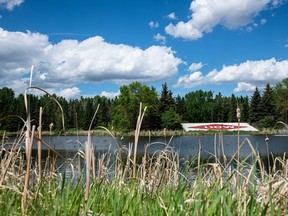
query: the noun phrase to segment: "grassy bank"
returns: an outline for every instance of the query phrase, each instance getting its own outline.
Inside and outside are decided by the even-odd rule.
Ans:
[[[30,189],[29,195],[27,215],[287,215],[287,198],[283,192],[287,186],[284,181],[272,182],[257,186],[241,184],[236,187],[233,182],[233,177],[223,182],[218,178],[214,176],[210,176],[209,180],[197,180],[189,185],[185,181],[176,185],[163,185],[152,188],[141,186],[141,182],[136,180],[132,180],[122,183],[115,179],[109,183],[102,181],[95,181],[90,187],[90,195],[86,201],[82,183],[80,182],[72,186],[70,182],[65,182],[63,178],[43,181]],[[2,188],[0,192],[1,200],[1,215],[21,215],[21,194],[14,189],[8,188]]]

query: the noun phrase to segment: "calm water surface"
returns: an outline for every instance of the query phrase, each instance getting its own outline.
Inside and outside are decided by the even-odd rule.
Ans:
[[[149,143],[148,152],[153,153],[164,148],[168,145],[180,154],[180,157],[186,158],[192,156],[196,156],[199,150],[199,146],[201,146],[202,156],[219,154],[224,152],[227,157],[232,156],[237,151],[238,139],[236,135],[225,135],[222,137],[218,135],[204,136],[176,136],[171,139],[171,137],[140,137],[137,152],[143,155],[145,146]],[[245,157],[252,153],[249,143],[258,151],[260,155],[267,155],[267,145],[269,152],[275,154],[282,154],[288,151],[288,135],[272,135],[268,136],[269,140],[266,142],[266,136],[260,135],[240,135],[241,157]],[[77,151],[80,149],[84,150],[84,144],[87,139],[86,136],[47,136],[42,139],[49,145],[57,150],[66,151]],[[100,152],[115,151],[120,146],[124,146],[128,147],[135,142],[133,137],[127,137],[117,140],[116,140],[109,136],[93,136],[92,141],[96,152]],[[34,143],[32,148],[37,149],[36,143]],[[47,149],[47,146],[42,145],[43,150]],[[223,143],[223,149],[221,144],[221,143]],[[222,151],[219,151],[220,147]]]
[[[180,158],[188,159],[197,156],[201,145],[201,155],[204,157],[209,157],[214,155],[230,157],[237,151],[238,139],[237,135],[226,135],[222,136],[218,135],[210,135],[206,136],[176,136],[172,138],[170,137],[140,137],[137,152],[139,155],[143,155],[145,147],[149,144],[147,148],[148,153],[152,154],[164,148],[168,145],[180,154]],[[84,167],[85,163],[79,152],[84,150],[84,144],[87,139],[87,136],[46,136],[42,138],[48,145],[55,149],[62,157],[57,156],[56,165],[60,171],[64,170],[72,175],[71,170],[76,169],[80,169]],[[241,158],[249,156],[252,152],[249,142],[262,157],[267,157],[267,153],[275,155],[282,155],[288,152],[288,135],[268,135],[269,140],[267,141],[266,136],[260,135],[240,135],[241,152],[240,154]],[[128,148],[134,141],[134,137],[126,137],[116,140],[110,136],[93,136],[92,141],[96,152],[95,154],[96,158],[100,158],[104,153],[111,152],[112,156],[119,146],[124,146]],[[49,153],[46,146],[42,144],[42,151],[43,167],[45,164]],[[32,155],[36,158],[37,146],[34,142]]]

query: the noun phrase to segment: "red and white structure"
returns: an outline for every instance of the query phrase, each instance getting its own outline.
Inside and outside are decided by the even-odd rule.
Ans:
[[[257,131],[259,130],[255,128],[247,123],[241,123],[235,122],[233,123],[181,123],[182,126],[185,131],[207,131],[211,130],[216,131],[238,131],[238,129],[241,131]]]

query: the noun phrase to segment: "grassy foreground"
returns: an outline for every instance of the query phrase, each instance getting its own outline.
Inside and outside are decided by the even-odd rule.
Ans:
[[[27,169],[27,159],[17,146],[21,137],[19,137],[13,148],[8,151],[1,149],[0,196],[0,209],[1,215],[288,215],[288,161],[286,157],[271,158],[271,166],[265,169],[263,161],[252,148],[251,160],[246,159],[238,162],[234,156],[228,160],[214,158],[214,163],[202,162],[200,153],[194,161],[181,161],[177,153],[168,146],[158,154],[137,158],[137,163],[134,163],[131,145],[128,149],[120,148],[114,155],[110,154],[103,155],[92,163],[87,165],[87,152],[78,152],[86,161],[86,170],[81,170],[80,175],[72,175],[70,180],[62,173],[57,172],[50,158],[40,176],[37,162],[28,170],[30,174],[25,203],[26,208],[22,208],[23,203]],[[73,173],[80,172],[75,167]],[[73,161],[69,161],[72,167]]]

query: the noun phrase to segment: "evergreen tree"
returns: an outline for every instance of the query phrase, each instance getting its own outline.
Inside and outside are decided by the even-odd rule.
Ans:
[[[14,95],[15,97],[13,90],[9,88],[5,87],[1,89],[0,90],[0,118],[4,117],[8,115],[12,114],[13,109]]]
[[[249,114],[250,116],[250,120],[252,123],[259,122],[259,121],[261,117],[261,96],[259,91],[257,87],[256,87],[251,99],[250,106]]]
[[[224,105],[224,101],[221,93],[219,92],[216,96],[214,100],[213,117],[213,122],[224,122],[225,109]]]
[[[112,103],[111,100],[105,97],[99,97],[98,95],[97,99],[97,103],[101,104],[100,105],[98,118],[97,124],[100,126],[104,126],[107,127],[111,120]]]
[[[68,103],[67,118],[67,126],[66,124],[67,129],[73,128],[77,128],[78,127],[77,116],[76,103],[79,101],[76,99],[70,99]]]
[[[185,98],[180,96],[179,94],[175,99],[175,110],[178,115],[180,115],[181,118],[183,122],[187,121],[187,118],[186,114],[187,112],[185,106]]]
[[[234,94],[232,94],[230,99],[229,110],[228,122],[237,122],[238,120],[236,114],[236,110],[238,106],[237,99]]]
[[[174,100],[172,94],[173,94],[171,90],[168,90],[168,87],[166,81],[162,86],[162,91],[160,97],[160,105],[159,109],[160,113],[162,113],[170,109],[170,107],[174,106]]]
[[[26,119],[26,112],[24,100],[24,96],[23,94],[19,94],[15,99],[15,103],[14,108],[15,108],[14,112],[17,116],[18,115],[24,119]]]
[[[244,122],[248,122],[249,120],[249,100],[248,96],[242,97],[244,96],[240,96],[240,98],[238,100],[239,107],[241,110],[241,121]]]
[[[14,117],[9,117],[10,115],[14,115],[15,105],[15,96],[13,90],[9,88],[5,87],[1,89],[0,90],[0,129],[9,130],[13,130],[13,131],[17,130],[17,125],[19,121],[20,120]]]
[[[91,98],[85,98],[84,115],[84,125],[83,125],[85,130],[88,130],[91,122],[93,118],[93,116],[96,110],[96,106],[93,105],[93,99]],[[92,126],[93,129],[95,125],[95,121],[93,121]]]
[[[268,83],[265,88],[261,99],[261,117],[270,116],[274,116],[276,112],[275,109],[275,105],[274,92],[272,88],[271,88],[269,83]]]
[[[86,127],[86,130],[89,126],[86,125],[85,112],[86,106],[86,102],[85,98],[81,96],[78,104],[77,105],[77,109],[76,107],[77,113],[77,121],[79,129],[85,129]]]

